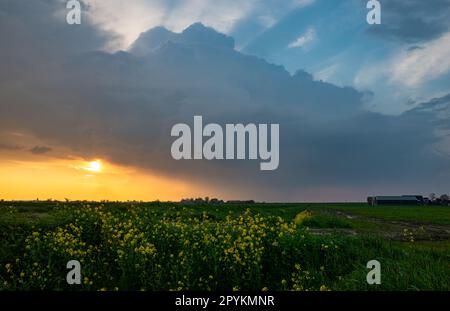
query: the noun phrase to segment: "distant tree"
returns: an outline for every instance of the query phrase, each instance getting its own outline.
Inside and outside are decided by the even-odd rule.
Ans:
[[[445,194],[444,194],[440,196],[441,201],[444,202],[448,202],[449,200],[449,195]]]
[[[436,194],[435,193],[431,193],[429,196],[429,198],[432,202],[433,201],[436,199]]]

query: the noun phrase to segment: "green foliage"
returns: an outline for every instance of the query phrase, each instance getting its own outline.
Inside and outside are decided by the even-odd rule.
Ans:
[[[352,228],[352,226],[350,222],[344,219],[333,216],[321,215],[317,215],[306,219],[302,222],[303,226],[306,226],[312,228]]]
[[[59,204],[40,203],[29,207],[9,205],[0,207],[0,289],[7,290],[260,290],[264,289],[275,290],[378,290],[449,290],[450,269],[448,264],[449,252],[448,243],[443,247],[433,248],[423,243],[414,248],[414,242],[390,242],[375,236],[348,236],[337,233],[322,235],[312,234],[307,228],[349,228],[352,222],[333,216],[311,213],[305,210],[314,210],[313,206],[280,205],[270,210],[270,206],[182,206],[164,203],[142,204],[111,203],[107,204]],[[382,261],[382,286],[367,286],[365,264],[371,259]],[[66,282],[66,263],[73,259],[81,261],[83,285],[70,287]]]
[[[432,206],[379,206],[369,207],[366,205],[354,205],[352,206],[337,206],[334,208],[357,215],[369,217],[373,217],[393,221],[408,221],[420,223],[429,223],[445,225],[450,225],[450,207]]]

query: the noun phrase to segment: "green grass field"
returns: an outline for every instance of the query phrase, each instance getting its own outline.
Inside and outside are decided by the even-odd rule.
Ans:
[[[364,204],[314,204],[186,205],[163,203],[98,203],[92,204],[45,202],[0,202],[0,289],[5,290],[450,290],[450,207],[370,207]],[[69,286],[66,282],[66,263],[71,259],[80,260],[82,268],[82,284]],[[375,259],[381,262],[382,285],[368,285],[366,262]]]

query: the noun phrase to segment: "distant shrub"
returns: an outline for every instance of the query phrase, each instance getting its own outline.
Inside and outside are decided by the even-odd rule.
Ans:
[[[312,217],[312,213],[307,210],[305,210],[297,214],[294,218],[294,222],[296,225],[300,225],[304,224],[304,222],[308,219]]]

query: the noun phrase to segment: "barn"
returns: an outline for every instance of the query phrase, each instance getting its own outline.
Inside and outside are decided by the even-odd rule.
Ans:
[[[368,197],[367,201],[369,205],[373,206],[380,205],[421,205],[425,202],[423,196],[419,195],[403,195],[401,196],[376,196]]]

